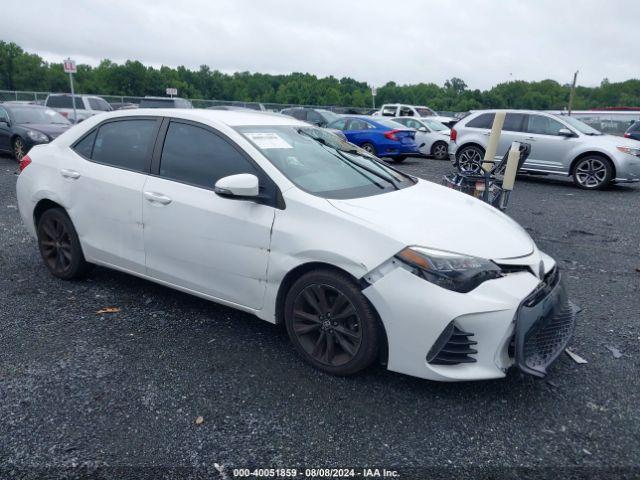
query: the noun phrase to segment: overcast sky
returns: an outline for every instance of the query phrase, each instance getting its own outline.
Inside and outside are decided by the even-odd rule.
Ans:
[[[120,62],[131,58],[152,65],[184,66],[195,69],[204,64],[224,72],[245,71],[272,73],[308,72],[321,76],[351,77],[379,86],[389,81],[400,83],[434,82],[441,85],[446,78],[460,77],[472,88],[484,89],[511,79],[536,80],[551,78],[563,83],[570,83],[574,70],[579,69],[579,85],[595,86],[604,78],[617,81],[640,77],[640,52],[637,47],[640,0],[253,0],[2,0],[0,39],[15,42],[27,50],[54,62],[70,56],[80,62],[95,65],[104,58]]]

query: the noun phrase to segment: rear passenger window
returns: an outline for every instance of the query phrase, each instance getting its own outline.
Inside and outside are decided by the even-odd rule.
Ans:
[[[465,127],[474,128],[478,128],[489,129],[492,127],[495,115],[495,113],[484,113],[466,123]]]
[[[92,158],[91,157],[97,130],[95,130],[86,136],[72,148],[75,151],[82,156],[88,159]]]
[[[507,113],[505,119],[503,129],[504,131],[523,132],[523,126],[524,114],[516,113]]]
[[[156,132],[156,120],[148,119],[138,119],[134,120],[124,120],[106,123],[99,128],[95,141],[91,158],[97,162],[117,167],[143,172],[147,170],[147,164]]]
[[[212,189],[218,179],[231,175],[245,173],[258,174],[257,169],[225,139],[203,128],[176,122],[171,122],[166,135],[160,163],[160,176],[194,185]]]
[[[365,130],[369,128],[369,124],[366,122],[362,120],[350,120],[348,128],[348,130]]]

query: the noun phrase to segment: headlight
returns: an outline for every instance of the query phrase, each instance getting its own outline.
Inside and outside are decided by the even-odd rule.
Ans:
[[[462,293],[469,292],[485,281],[491,279],[502,277],[501,268],[491,261],[486,259],[449,252],[414,246],[405,248],[396,257],[414,269],[413,273],[430,282],[447,289]]]
[[[27,134],[33,141],[38,142],[47,142],[49,141],[49,137],[43,133],[38,131],[33,130],[29,130],[28,129]]]
[[[623,153],[640,157],[640,148],[635,147],[621,146],[617,146],[618,150]]]

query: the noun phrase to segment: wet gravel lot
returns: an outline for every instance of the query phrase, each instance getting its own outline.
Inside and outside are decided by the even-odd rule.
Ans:
[[[284,330],[248,315],[123,274],[97,267],[87,280],[66,283],[50,276],[42,264],[35,244],[20,222],[15,196],[16,164],[5,156],[0,159],[0,468],[58,466],[236,466],[288,467],[331,466],[531,466],[638,467],[640,462],[640,391],[637,383],[640,364],[640,185],[616,186],[601,192],[583,192],[564,179],[527,178],[517,182],[509,213],[527,229],[540,247],[559,260],[572,298],[583,309],[571,348],[589,362],[580,366],[564,354],[543,381],[513,371],[505,380],[473,383],[443,384],[411,378],[376,367],[354,378],[336,378],[320,373],[300,361],[290,346]],[[448,162],[412,158],[399,168],[436,182],[450,169]],[[119,307],[116,313],[96,314],[105,307]],[[469,235],[491,235],[489,230]]]

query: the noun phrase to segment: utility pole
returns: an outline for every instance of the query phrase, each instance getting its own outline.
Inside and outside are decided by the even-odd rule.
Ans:
[[[568,108],[568,115],[571,116],[575,91],[578,73],[579,73],[579,69],[574,73],[573,82],[571,87],[570,94]]]

